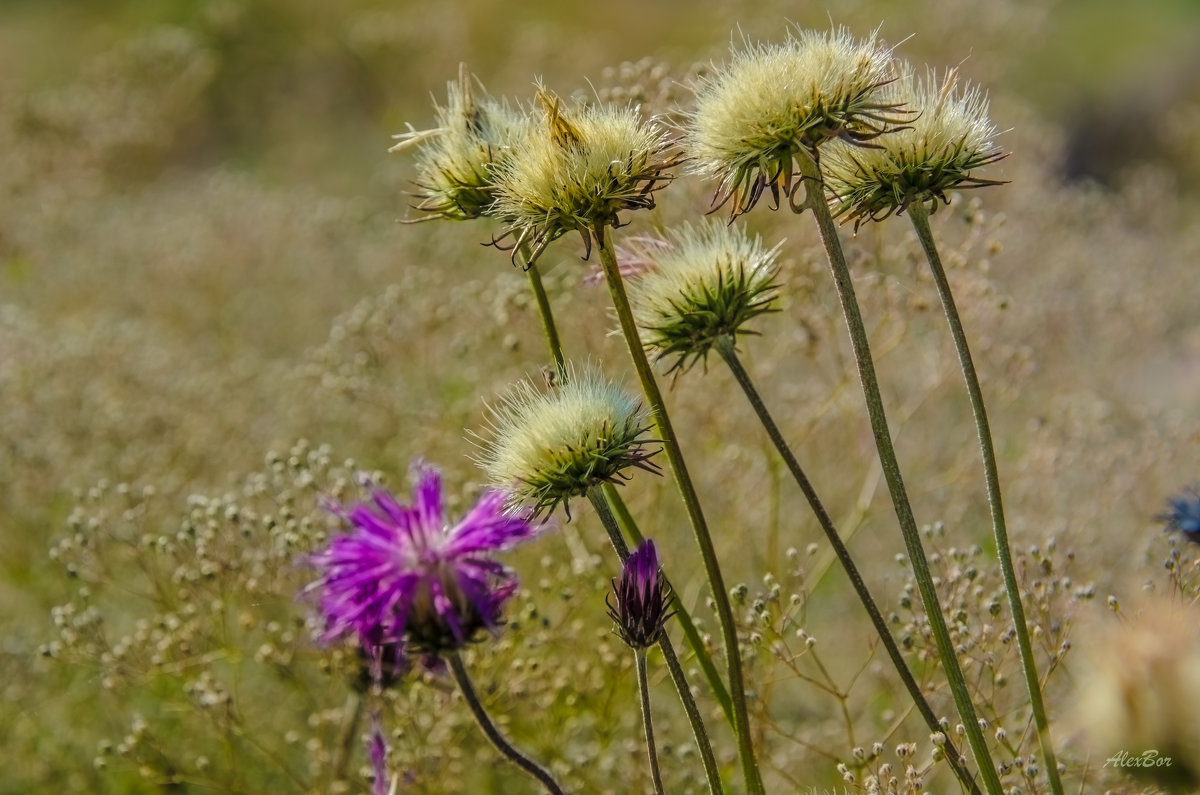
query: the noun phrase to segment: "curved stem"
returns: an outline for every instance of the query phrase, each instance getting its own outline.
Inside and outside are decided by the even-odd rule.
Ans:
[[[918,203],[909,206],[908,214],[927,258],[951,332],[973,412],[982,460],[997,557],[1000,565],[1012,616],[1033,716],[1051,788],[1055,795],[1062,795],[1063,789],[1050,737],[1048,720],[1009,544],[993,440],[981,387],[954,298],[929,225],[927,207]]]
[[[731,698],[706,646],[682,599],[677,592],[673,592],[673,601],[672,608],[682,628],[685,638],[695,655],[695,659],[708,683],[714,697],[718,702],[731,728],[736,731]],[[643,540],[643,536],[619,493],[611,483],[606,483],[601,486],[605,498],[621,529],[636,545]]]
[[[892,662],[921,715],[933,733],[942,731],[939,721],[909,669],[877,605],[827,511],[765,405],[736,352],[733,339],[727,335],[720,338],[715,347],[727,364],[809,504],[837,557],[850,580]],[[961,785],[970,792],[978,794],[979,790],[956,747],[947,735],[945,747],[947,759]]]
[[[677,488],[681,495],[703,562],[716,607],[724,644],[730,692],[734,707],[735,729],[745,786],[750,795],[762,795],[764,788],[755,757],[747,707],[741,657],[732,607],[724,583],[715,547],[666,409],[665,404],[640,340],[613,249],[607,240],[605,226],[596,223],[591,230],[627,346],[645,396],[653,413],[654,421],[669,461]]]
[[[971,697],[946,624],[892,443],[865,327],[854,290],[850,273],[823,189],[823,182],[817,161],[802,154],[798,159],[806,191],[804,207],[812,211],[826,252],[850,337],[876,446],[910,562],[943,668],[986,790],[993,795],[1002,795],[1003,789],[980,726]]]
[[[730,726],[736,730],[731,699],[701,636],[679,596],[675,593],[673,608],[678,617],[686,640],[693,651],[712,692],[722,709]],[[557,332],[553,312],[534,262],[527,270],[538,308],[549,351],[562,378],[565,359]],[[619,493],[611,483],[605,483],[602,487],[604,497],[622,527],[637,544],[642,540],[641,534]],[[523,259],[528,260],[528,244],[523,247]]]
[[[458,651],[451,651],[444,654],[456,681],[477,722],[495,748],[504,756],[541,783],[551,795],[565,795],[562,788],[548,771],[515,747],[502,735],[487,714],[475,691]]]
[[[656,795],[664,795],[653,732],[647,673],[646,651],[638,648],[635,652],[635,662],[639,686],[641,710],[642,714],[648,755]]]
[[[710,791],[714,795],[718,795],[722,792],[720,775],[703,720],[668,635],[664,631],[658,644],[662,652],[692,729],[702,761]],[[609,537],[622,564],[630,553],[608,503],[599,489],[594,487],[588,491],[588,496]]]
[[[528,244],[522,244],[521,250],[525,264],[525,271],[536,301],[547,346],[556,368],[559,373],[564,372],[564,358],[560,341],[550,304],[536,262],[530,262]]]

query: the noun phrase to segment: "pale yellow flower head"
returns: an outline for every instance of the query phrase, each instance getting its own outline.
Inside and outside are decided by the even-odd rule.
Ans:
[[[751,209],[765,191],[769,190],[777,203],[792,192],[795,157],[802,156],[816,159],[819,146],[835,138],[859,143],[874,138],[908,115],[882,92],[894,76],[891,50],[872,37],[860,42],[842,28],[827,32],[794,30],[782,44],[744,44],[727,66],[701,82],[697,90],[696,106],[687,123],[686,147],[696,172],[720,181],[714,201],[719,207],[732,199],[734,216]]]
[[[416,158],[418,175],[415,181],[421,191],[416,209],[441,217],[458,220],[470,219],[488,214],[493,201],[493,166],[528,126],[528,121],[522,114],[511,109],[506,102],[494,100],[486,96],[476,96],[469,73],[463,65],[457,82],[448,83],[448,100],[445,106],[434,105],[438,126],[430,130],[410,132],[395,136],[400,141],[388,151],[398,151],[418,146]]]
[[[959,86],[955,69],[939,77],[930,70],[923,79],[915,76],[912,66],[904,63],[898,79],[885,90],[897,102],[903,102],[916,114],[907,124],[877,139],[871,147],[857,148],[838,142],[826,149],[823,164],[827,188],[837,202],[836,212],[856,221],[879,220],[904,209],[914,202],[947,201],[947,190],[1001,184],[973,176],[973,171],[1006,156],[992,141],[997,133],[988,116],[988,100],[977,86]]]
[[[521,137],[496,169],[496,200],[493,212],[509,225],[502,238],[513,245],[528,244],[532,248],[531,261],[552,241],[573,230],[580,233],[590,253],[593,229],[619,225],[619,212],[654,207],[653,193],[671,178],[665,171],[680,162],[671,152],[665,128],[642,119],[635,108],[580,104],[566,107],[559,98],[542,88],[537,96],[543,109],[543,120],[532,133]]]
[[[534,505],[535,511],[551,510],[572,497],[584,495],[591,487],[624,478],[630,466],[658,472],[650,458],[658,448],[646,449],[656,443],[648,437],[649,414],[638,399],[609,381],[597,369],[566,367],[548,388],[541,388],[528,380],[517,381],[496,407],[491,407],[490,432],[481,444],[482,451],[478,462],[494,485],[512,491],[515,501]]]
[[[706,357],[711,348],[721,337],[756,333],[744,327],[755,316],[771,311],[776,292],[778,246],[768,250],[759,238],[749,236],[740,226],[707,221],[697,228],[687,224],[668,233],[666,239],[640,238],[631,241],[637,250],[632,252],[634,260],[648,263],[644,274],[629,284],[630,299],[645,347],[659,358],[677,357],[670,369],[684,369]]]

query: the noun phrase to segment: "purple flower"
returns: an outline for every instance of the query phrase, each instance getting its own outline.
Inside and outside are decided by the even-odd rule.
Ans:
[[[1179,496],[1168,498],[1169,510],[1158,518],[1165,522],[1168,530],[1179,532],[1183,534],[1184,538],[1196,543],[1200,543],[1200,494],[1194,488]]]
[[[434,467],[418,462],[411,505],[402,505],[387,490],[375,489],[370,502],[332,508],[352,527],[351,533],[335,537],[326,548],[310,556],[310,562],[324,574],[305,591],[317,593],[326,624],[323,640],[329,641],[348,634],[357,636],[368,656],[377,658],[390,648],[428,654],[460,648],[484,628],[495,630],[504,604],[517,588],[516,574],[491,558],[491,553],[511,547],[536,535],[542,527],[531,522],[528,514],[505,511],[506,492],[487,490],[466,516],[452,527],[445,517],[440,474]]]
[[[654,541],[646,539],[625,561],[619,578],[613,582],[616,605],[611,604],[607,596],[608,614],[617,623],[617,632],[628,645],[636,649],[644,649],[659,641],[665,622],[675,613],[667,611],[672,593],[669,585],[661,575]]]

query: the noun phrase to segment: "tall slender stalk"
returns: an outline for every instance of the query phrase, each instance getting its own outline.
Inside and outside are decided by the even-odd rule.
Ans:
[[[696,660],[709,685],[731,728],[736,731],[733,713],[732,701],[726,688],[701,636],[679,594],[673,590],[671,608],[681,626],[686,640],[696,656]],[[617,490],[611,483],[606,483],[601,486],[605,498],[621,530],[636,544],[645,539]]]
[[[638,648],[635,652],[635,659],[644,729],[647,749],[655,793],[660,795],[664,794],[654,738],[647,672],[646,651]]]
[[[721,707],[731,727],[736,731],[732,701],[708,650],[685,605],[677,593],[673,597],[673,608],[683,630],[685,638],[691,648],[716,700]],[[535,296],[548,350],[561,376],[564,371],[565,358],[557,330],[552,308],[544,289],[535,262],[529,265],[526,271]],[[616,489],[610,484],[603,484],[602,491],[609,508],[616,516],[620,525],[637,544],[642,540],[641,533]],[[528,263],[528,244],[522,244],[522,259]]]
[[[826,252],[850,337],[879,457],[926,614],[951,691],[986,790],[992,795],[1002,795],[1003,789],[976,714],[974,706],[946,624],[892,443],[867,335],[853,286],[850,272],[824,192],[822,176],[816,159],[802,154],[797,159],[806,193],[802,207],[812,210]]]
[[[625,340],[646,399],[653,413],[654,421],[668,458],[676,485],[684,503],[703,562],[716,607],[724,644],[730,692],[734,707],[735,727],[744,782],[749,795],[761,795],[765,792],[755,757],[747,707],[741,657],[732,607],[723,580],[714,544],[667,412],[665,404],[640,340],[614,252],[608,240],[605,225],[595,224],[591,230]]]
[[[1063,787],[1049,733],[1049,724],[1019,588],[1012,560],[1004,512],[996,457],[982,390],[955,301],[930,228],[927,207],[921,203],[913,203],[908,209],[908,215],[924,250],[950,328],[973,413],[983,466],[996,550],[1012,616],[1033,716],[1051,788],[1055,795],[1062,795]]]
[[[711,793],[717,795],[722,792],[720,775],[703,720],[687,682],[686,677],[675,653],[669,636],[664,632],[658,643],[666,661],[672,678],[693,731]],[[622,564],[629,556],[629,550],[607,501],[599,488],[595,487],[588,491],[588,496],[602,523]]]
[[[522,259],[525,263],[524,268],[537,304],[545,339],[556,368],[560,374],[564,371],[564,358],[561,345],[549,300],[542,281],[537,263],[528,261],[530,253],[528,245],[523,243],[521,249]]]
[[[932,731],[942,731],[939,721],[909,669],[876,603],[826,509],[767,408],[736,352],[733,338],[726,334],[717,341],[715,348],[727,364],[809,504],[836,555],[852,584],[892,662],[918,710]],[[944,747],[947,759],[957,779],[966,790],[976,794],[980,792],[958,749],[948,737]]]
[[[456,681],[477,722],[493,745],[500,753],[542,784],[551,795],[565,795],[564,791],[554,778],[550,772],[515,747],[503,736],[487,714],[476,692],[458,652],[451,651],[444,654]]]

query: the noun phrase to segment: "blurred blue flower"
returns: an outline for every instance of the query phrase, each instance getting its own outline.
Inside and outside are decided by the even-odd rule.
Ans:
[[[1193,542],[1200,543],[1200,494],[1193,488],[1182,494],[1168,499],[1169,510],[1159,517],[1165,523],[1168,530],[1182,533],[1184,537]]]

